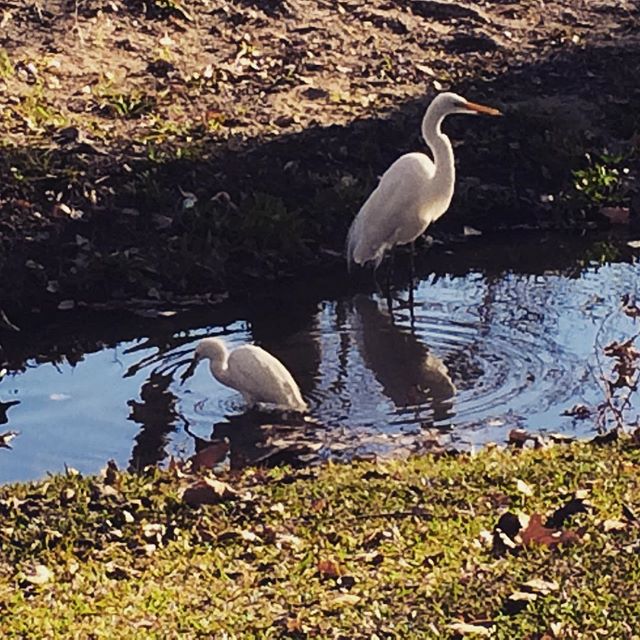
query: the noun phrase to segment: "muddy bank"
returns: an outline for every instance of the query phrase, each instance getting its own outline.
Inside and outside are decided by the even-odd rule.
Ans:
[[[480,10],[473,3],[421,2],[235,2],[224,3],[87,2],[77,11],[71,2],[50,2],[45,11],[15,2],[5,10],[0,56],[2,154],[0,158],[0,307],[8,312],[107,301],[123,306],[145,299],[156,304],[209,303],[230,289],[246,289],[288,275],[335,269],[349,222],[380,174],[399,153],[423,148],[418,132],[423,108],[438,90],[450,89],[503,108],[507,116],[498,122],[453,117],[446,127],[456,144],[460,178],[451,211],[432,231],[445,237],[458,235],[466,223],[483,231],[517,227],[586,229],[610,224],[602,209],[618,222],[634,224],[640,99],[637,83],[640,43],[633,29],[639,14],[638,3],[564,1],[547,3],[489,3]]]

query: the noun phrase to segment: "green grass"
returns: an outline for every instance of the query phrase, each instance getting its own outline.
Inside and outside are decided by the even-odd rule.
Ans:
[[[426,457],[376,464],[328,465],[310,471],[252,470],[227,479],[238,495],[217,505],[187,507],[180,499],[182,488],[194,479],[159,471],[140,476],[121,474],[108,486],[99,478],[55,476],[42,483],[4,487],[0,491],[2,561],[0,565],[0,606],[4,610],[3,637],[185,638],[446,638],[455,635],[449,625],[462,621],[490,623],[493,638],[637,638],[636,623],[640,616],[640,526],[623,517],[623,504],[637,514],[640,510],[640,450],[627,440],[605,448],[584,444],[518,452],[489,450],[474,456]],[[587,489],[593,510],[573,516],[565,526],[581,533],[577,544],[551,549],[540,544],[520,549],[517,554],[497,555],[483,540],[504,511],[547,514],[564,504],[575,491]],[[533,578],[557,582],[558,588],[512,616],[503,612],[506,598]],[[54,573],[51,579],[37,586],[25,579],[32,563],[43,564]],[[622,530],[606,532],[605,520],[621,521]],[[518,488],[517,479],[527,483],[533,495],[527,497]]]
[[[4,48],[0,47],[0,78],[7,78],[13,75],[14,71],[14,67],[11,61],[11,59],[8,53]]]

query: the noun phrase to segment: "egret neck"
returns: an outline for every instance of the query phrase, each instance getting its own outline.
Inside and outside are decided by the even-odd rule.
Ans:
[[[423,119],[421,130],[423,138],[432,151],[435,168],[433,180],[429,188],[432,201],[430,204],[433,208],[433,200],[437,200],[439,205],[438,217],[446,211],[453,196],[455,180],[455,166],[453,150],[450,140],[441,130],[441,125],[447,113],[443,113],[440,109],[428,109]]]

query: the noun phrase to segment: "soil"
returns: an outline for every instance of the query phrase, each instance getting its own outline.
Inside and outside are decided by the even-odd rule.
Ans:
[[[229,289],[260,286],[264,281],[331,268],[340,262],[346,228],[378,177],[401,152],[425,148],[419,137],[420,116],[431,98],[440,90],[454,90],[471,99],[502,108],[504,119],[451,118],[446,127],[455,143],[458,166],[457,192],[450,212],[433,232],[458,235],[468,223],[484,232],[514,227],[581,229],[617,222],[633,225],[639,208],[636,183],[640,121],[640,38],[638,29],[639,1],[560,0],[556,1],[329,0],[86,0],[0,1],[0,308],[10,316],[34,309],[140,305],[173,306],[213,303]],[[593,169],[597,184],[590,193],[576,189],[576,172]]]

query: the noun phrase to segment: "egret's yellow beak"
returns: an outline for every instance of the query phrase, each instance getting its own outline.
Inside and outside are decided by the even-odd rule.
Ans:
[[[486,106],[476,103],[467,101],[464,106],[468,109],[474,111],[478,113],[495,116],[499,116],[503,115],[499,110],[491,107]]]

